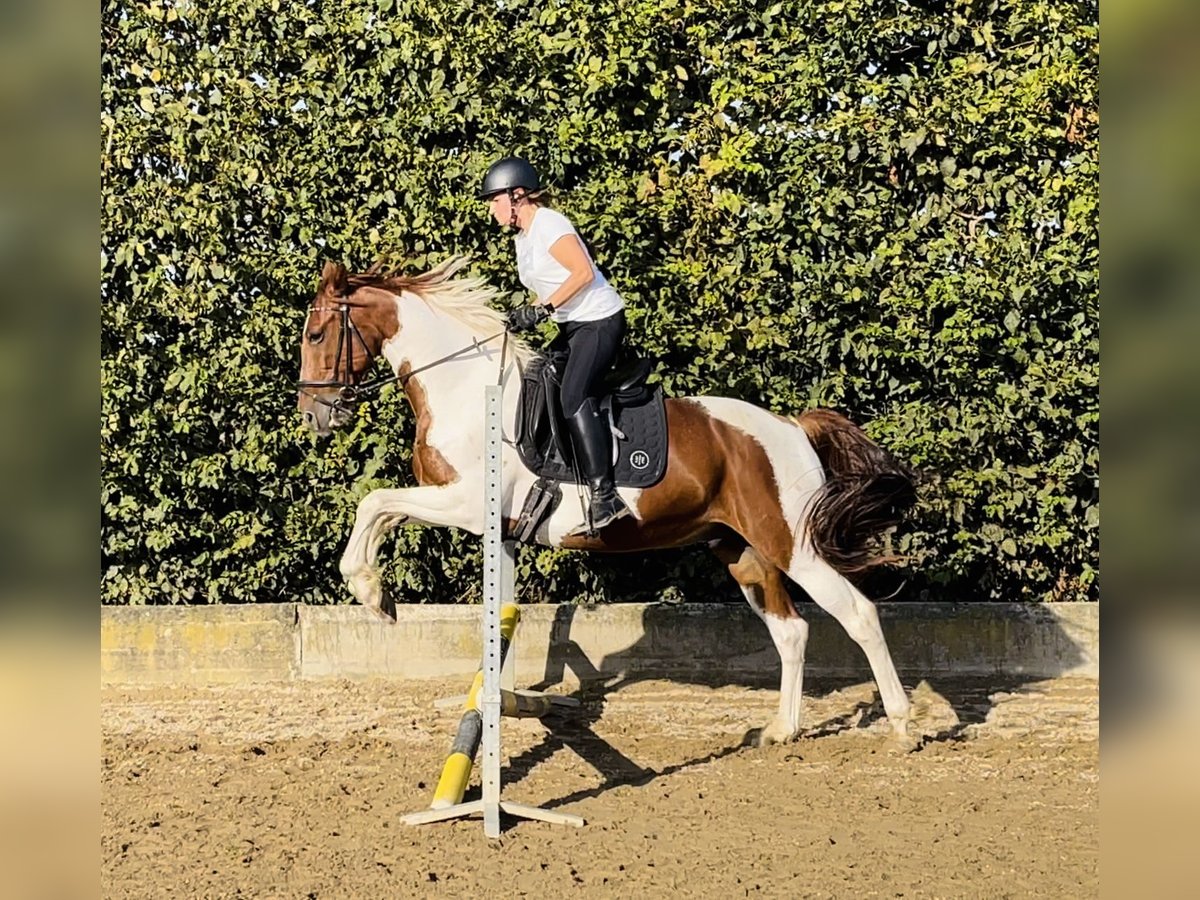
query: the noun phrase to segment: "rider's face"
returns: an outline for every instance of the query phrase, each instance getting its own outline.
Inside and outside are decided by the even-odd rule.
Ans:
[[[510,221],[512,212],[512,203],[507,193],[500,193],[490,198],[489,205],[490,213],[499,225],[508,225]]]

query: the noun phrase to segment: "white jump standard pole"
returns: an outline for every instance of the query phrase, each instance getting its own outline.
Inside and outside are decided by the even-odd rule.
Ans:
[[[500,735],[502,696],[500,681],[501,663],[501,638],[500,611],[502,602],[514,596],[514,543],[503,541],[501,515],[502,389],[501,385],[490,385],[486,388],[485,429],[485,518],[484,539],[483,683],[478,705],[482,716],[482,795],[480,800],[406,814],[401,820],[407,824],[423,824],[482,813],[486,838],[497,838],[501,835],[500,816],[501,811],[513,816],[581,827],[585,823],[581,817],[501,800]]]

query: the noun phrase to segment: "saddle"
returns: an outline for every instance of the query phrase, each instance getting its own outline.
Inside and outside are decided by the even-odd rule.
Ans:
[[[566,357],[555,354],[536,357],[522,374],[513,442],[524,465],[538,477],[530,492],[512,536],[524,542],[530,540],[540,523],[552,513],[561,499],[561,484],[580,484],[575,472],[573,448],[564,422],[560,400],[560,374]],[[608,419],[613,438],[613,481],[618,487],[647,488],[659,483],[665,473],[668,445],[665,406],[661,386],[646,384],[653,367],[650,360],[636,359],[610,370],[602,381],[601,413]]]

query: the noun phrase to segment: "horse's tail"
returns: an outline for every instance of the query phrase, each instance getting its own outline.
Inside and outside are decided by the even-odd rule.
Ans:
[[[829,409],[812,409],[793,419],[805,431],[826,472],[826,481],[813,499],[807,519],[809,537],[817,554],[843,575],[855,574],[879,565],[896,562],[900,557],[882,550],[877,539],[886,530],[897,525],[917,500],[912,473],[845,417]]]

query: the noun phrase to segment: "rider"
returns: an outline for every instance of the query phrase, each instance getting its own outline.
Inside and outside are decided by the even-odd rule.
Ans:
[[[552,317],[560,329],[550,349],[567,354],[561,374],[561,402],[578,464],[590,488],[589,521],[593,532],[630,513],[614,488],[610,429],[599,408],[602,375],[613,365],[625,330],[624,301],[595,265],[574,226],[564,215],[549,207],[538,173],[527,160],[507,156],[492,164],[484,178],[477,198],[490,201],[490,212],[499,224],[516,228],[515,243],[519,281],[536,296],[533,303],[513,311],[508,318],[508,330],[517,333],[533,330],[540,322]]]

